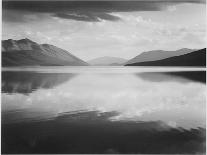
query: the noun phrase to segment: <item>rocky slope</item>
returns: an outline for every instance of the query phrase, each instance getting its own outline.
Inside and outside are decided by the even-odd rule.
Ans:
[[[194,51],[196,50],[184,48],[179,50],[174,51],[170,51],[156,50],[145,52],[144,52],[137,56],[131,59],[124,64],[130,64],[149,61],[154,61],[163,59],[175,56],[177,56],[189,53],[193,51]]]
[[[6,40],[2,41],[2,66],[83,66],[88,65],[87,63],[71,54],[67,51],[59,48],[55,46],[47,44],[39,44],[32,41],[28,39],[15,40],[9,39],[10,40]]]
[[[203,49],[195,51],[185,54],[177,56],[175,56],[164,59],[152,61],[147,61],[139,62],[128,64],[125,65],[128,66],[200,66],[205,67],[206,65],[206,48]]]

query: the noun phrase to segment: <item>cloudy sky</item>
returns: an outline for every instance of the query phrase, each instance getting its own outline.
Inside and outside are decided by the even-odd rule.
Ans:
[[[67,50],[71,53],[87,61],[94,58],[104,56],[111,56],[120,57],[128,59],[133,57],[144,51],[155,50],[159,49],[164,50],[176,50],[182,48],[191,48],[195,49],[204,48],[206,38],[205,34],[206,20],[206,5],[205,0],[148,0],[142,1],[138,0],[130,1],[74,1],[34,1],[28,0],[20,1],[17,0],[13,1],[3,1],[2,8],[2,24],[3,28],[2,39],[17,39],[28,38],[38,43],[48,43]]]

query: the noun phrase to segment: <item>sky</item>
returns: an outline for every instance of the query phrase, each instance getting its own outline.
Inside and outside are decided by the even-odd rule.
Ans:
[[[2,39],[18,39],[27,38],[39,43],[46,43],[51,44],[68,51],[78,57],[86,61],[99,57],[108,56],[119,57],[129,59],[134,57],[145,51],[158,50],[176,50],[182,48],[187,48],[198,49],[206,47],[206,0],[147,0],[143,1],[139,0],[127,1],[89,1],[85,0],[81,1],[57,1],[53,0],[41,1],[36,1],[28,0],[20,1],[16,0],[12,1],[4,0],[2,6]]]

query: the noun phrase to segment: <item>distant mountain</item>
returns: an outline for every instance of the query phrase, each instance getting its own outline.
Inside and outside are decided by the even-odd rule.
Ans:
[[[126,64],[126,66],[206,66],[206,48],[203,49],[195,51],[185,54],[177,56],[175,56],[159,60],[151,61],[146,61],[129,64]]]
[[[117,57],[113,57],[105,56],[106,57],[101,57],[94,59],[93,59],[87,62],[92,65],[107,66],[119,66],[124,64],[127,60],[122,58]]]
[[[155,50],[147,52],[144,52],[137,56],[131,59],[124,64],[131,64],[141,62],[152,61],[159,60],[167,58],[174,56],[177,56],[189,53],[193,51],[194,51],[196,50],[184,48],[176,51],[171,51]]]
[[[87,63],[71,54],[67,51],[59,48],[55,46],[47,44],[38,44],[28,39],[14,40],[10,39],[8,40],[3,40],[2,43],[2,66],[83,66],[88,65]]]

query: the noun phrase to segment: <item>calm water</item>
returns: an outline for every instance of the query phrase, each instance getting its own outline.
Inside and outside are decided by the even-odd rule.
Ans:
[[[203,69],[183,68],[143,68],[128,67],[124,68],[116,67],[112,68],[102,67],[97,68],[93,67],[89,68],[85,67],[70,67],[30,68],[21,68],[3,69],[2,74],[2,153],[205,153],[205,136],[206,130],[205,126],[206,104],[205,98],[206,84],[206,73]]]

